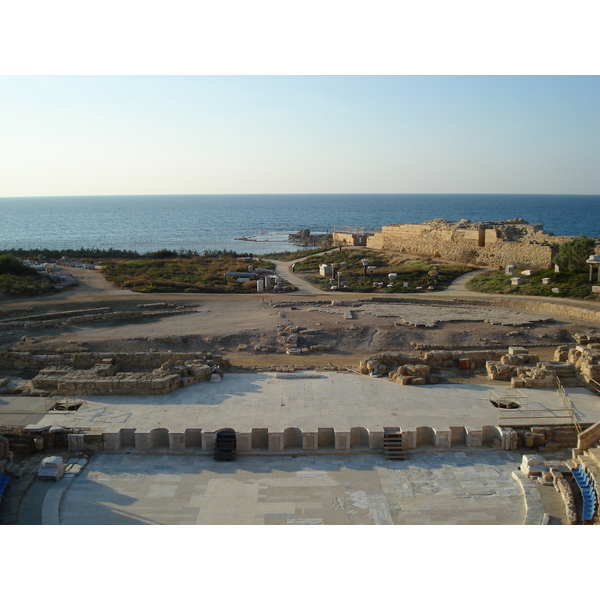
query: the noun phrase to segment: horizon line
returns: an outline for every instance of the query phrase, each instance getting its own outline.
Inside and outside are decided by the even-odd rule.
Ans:
[[[0,200],[8,199],[33,198],[75,198],[79,197],[92,198],[127,197],[155,197],[174,196],[179,197],[202,196],[318,196],[359,196],[363,195],[378,196],[406,195],[435,196],[443,195],[448,196],[600,196],[600,193],[569,193],[553,192],[549,193],[517,192],[278,192],[260,193],[256,192],[234,193],[204,193],[153,193],[149,194],[139,193],[87,194],[67,194],[0,196]]]

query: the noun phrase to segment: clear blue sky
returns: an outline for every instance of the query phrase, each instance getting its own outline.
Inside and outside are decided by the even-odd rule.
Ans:
[[[102,195],[107,194],[299,193],[560,193],[600,194],[600,76],[49,76],[0,76],[0,196]]]

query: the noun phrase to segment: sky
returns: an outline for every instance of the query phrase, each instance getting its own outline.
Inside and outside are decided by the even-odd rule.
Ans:
[[[49,76],[0,76],[0,196],[104,195],[122,194],[365,193],[600,193],[600,76]]]
[[[404,193],[483,193],[600,194],[600,81],[593,23],[582,0],[571,15],[563,3],[547,0],[488,2],[422,0],[421,4],[372,0],[367,11],[362,3],[324,0],[285,4],[264,0],[250,4],[231,0],[216,3],[105,1],[102,11],[74,1],[8,3],[3,9],[4,30],[0,42],[0,197],[133,194]]]

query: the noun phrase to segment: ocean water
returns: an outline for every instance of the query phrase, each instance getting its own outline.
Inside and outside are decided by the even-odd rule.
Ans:
[[[287,240],[287,234],[308,228],[315,234],[346,226],[374,229],[390,223],[419,223],[436,217],[451,220],[469,219],[473,222],[522,218],[530,223],[543,224],[545,231],[560,235],[577,235],[600,236],[600,195],[357,194],[288,195],[90,196],[68,197],[0,198],[0,249],[21,248],[53,249],[110,248],[147,252],[161,249],[202,251],[227,249],[258,254],[267,252],[295,249]]]

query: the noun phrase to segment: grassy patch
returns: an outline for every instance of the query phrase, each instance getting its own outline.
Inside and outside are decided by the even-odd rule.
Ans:
[[[268,259],[284,261],[292,261],[309,256],[331,250],[335,247],[328,247],[324,248],[321,248],[309,250],[289,251],[280,252],[276,253],[269,253],[260,255],[260,258],[264,259]]]
[[[11,297],[36,296],[48,293],[52,293],[56,291],[46,276],[37,274],[29,275],[24,275],[2,274],[0,277],[0,295]]]
[[[2,254],[0,257],[0,295],[11,297],[32,296],[36,296],[47,293],[56,291],[47,277],[39,273],[31,267],[26,265],[20,260],[11,254]]]
[[[399,257],[393,258],[385,254],[366,249],[345,251],[324,257],[315,257],[296,264],[295,272],[305,274],[306,280],[324,291],[328,291],[334,285],[328,277],[323,277],[318,274],[320,263],[347,263],[340,278],[344,285],[344,291],[363,293],[383,292],[392,293],[406,293],[419,291],[418,287],[426,291],[432,284],[436,290],[443,290],[457,277],[473,269],[465,265],[442,264],[432,259],[413,260]],[[369,265],[376,267],[371,275],[364,276],[363,259],[369,259]],[[428,274],[434,267],[438,274],[435,279]],[[388,277],[389,273],[397,273],[396,281],[391,281]],[[383,287],[375,287],[376,282],[383,283]],[[405,281],[408,285],[404,286]]]
[[[487,293],[557,297],[569,297],[573,298],[598,300],[598,295],[592,293],[592,287],[597,282],[589,283],[589,273],[555,273],[553,269],[538,271],[533,276],[514,275],[521,277],[522,283],[517,286],[511,285],[511,276],[506,276],[502,271],[490,271],[473,278],[466,284],[466,288],[472,291]],[[550,278],[551,284],[542,283],[542,278]],[[556,293],[551,290],[558,287],[560,292]]]
[[[247,261],[230,257],[223,258],[159,259],[146,259],[131,261],[110,261],[103,263],[103,273],[108,281],[120,287],[127,288],[137,292],[150,293],[256,293],[256,282],[238,283],[236,277],[223,275],[229,271],[237,271],[247,273],[249,278],[253,279],[257,276],[248,270],[249,264],[256,268],[273,269],[272,263],[262,260]]]

